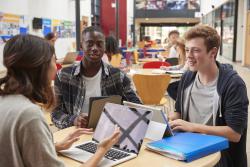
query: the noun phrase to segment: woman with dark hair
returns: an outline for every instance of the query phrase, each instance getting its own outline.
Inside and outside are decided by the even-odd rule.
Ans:
[[[120,67],[121,59],[122,57],[119,51],[118,44],[118,43],[114,37],[113,36],[109,36],[105,38],[105,52],[108,58],[110,64],[115,67]]]
[[[92,133],[90,129],[78,128],[59,143],[53,144],[53,137],[45,120],[42,110],[44,109],[48,109],[54,106],[55,100],[51,85],[51,79],[54,77],[56,70],[54,51],[54,47],[48,42],[42,38],[30,35],[18,35],[8,40],[4,48],[3,57],[3,62],[7,70],[6,76],[0,79],[0,114],[2,119],[0,122],[0,143],[1,147],[0,152],[0,166],[54,166],[64,166],[63,163],[58,160],[56,152],[62,150],[69,148],[74,142],[78,140],[80,135]],[[89,166],[97,166],[98,163],[109,148],[119,140],[119,128],[116,128],[114,134],[109,138],[100,143],[99,148],[94,156],[84,165]]]
[[[45,39],[51,42],[52,45],[54,46],[57,39],[57,34],[53,32],[48,33],[46,36],[45,34]]]

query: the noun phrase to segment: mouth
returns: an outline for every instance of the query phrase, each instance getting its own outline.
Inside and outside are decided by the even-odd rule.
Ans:
[[[190,66],[194,66],[196,63],[196,61],[192,60],[188,60],[188,65]]]
[[[100,57],[100,55],[98,54],[91,54],[88,56],[92,59],[99,59]]]

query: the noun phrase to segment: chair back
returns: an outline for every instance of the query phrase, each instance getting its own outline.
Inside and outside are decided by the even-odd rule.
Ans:
[[[163,98],[167,88],[169,84],[171,79],[170,75],[165,74],[155,75],[148,75],[138,74],[134,74],[132,78],[137,92],[143,103],[143,104],[152,105],[156,105],[160,104],[162,98]]]
[[[165,67],[172,66],[167,62],[157,61],[153,61],[151,62],[147,62],[143,64],[143,68],[160,68],[162,66],[167,66]]]

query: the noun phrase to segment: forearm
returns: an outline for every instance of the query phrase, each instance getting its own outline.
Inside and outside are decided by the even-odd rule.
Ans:
[[[106,151],[103,149],[98,149],[96,153],[85,163],[82,165],[80,166],[83,167],[96,167],[103,157],[105,155]]]
[[[221,136],[225,137],[232,142],[239,142],[241,135],[233,130],[233,129],[228,126],[211,126],[199,124],[194,124],[194,132],[202,133],[207,134]]]

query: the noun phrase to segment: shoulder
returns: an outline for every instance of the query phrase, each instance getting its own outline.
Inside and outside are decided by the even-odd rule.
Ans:
[[[31,121],[32,120],[36,119],[40,119],[42,120],[44,119],[42,110],[41,109],[39,106],[31,102],[29,99],[22,95],[6,95],[8,96],[1,97],[1,109],[8,111],[4,114],[8,115],[8,119],[14,121],[12,122],[20,123],[24,124]]]
[[[55,80],[55,84],[56,86],[58,82],[63,82],[67,83],[74,75],[78,75],[80,72],[80,63],[76,64],[74,64],[68,67],[63,68],[57,72],[57,75]]]
[[[232,65],[228,64],[222,64],[218,63],[219,67],[219,75],[218,84],[218,88],[220,95],[223,91],[227,90],[226,88],[230,89],[235,88],[246,87],[245,82],[243,80],[235,70],[234,70]]]

